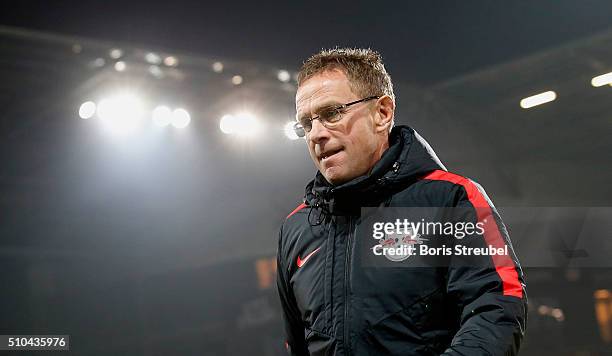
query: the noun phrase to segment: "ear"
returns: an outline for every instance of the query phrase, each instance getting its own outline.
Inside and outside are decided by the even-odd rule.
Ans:
[[[375,122],[376,126],[375,129],[377,133],[389,132],[390,126],[392,124],[394,116],[395,105],[393,101],[389,95],[385,95],[377,100],[376,105]]]

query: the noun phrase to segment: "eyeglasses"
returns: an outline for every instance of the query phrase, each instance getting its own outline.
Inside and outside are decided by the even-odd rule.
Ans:
[[[327,128],[333,127],[342,119],[342,115],[348,107],[371,100],[380,98],[380,96],[371,96],[345,104],[337,106],[323,108],[314,118],[298,118],[294,126],[294,130],[298,137],[304,137],[312,128],[312,122],[317,119]]]

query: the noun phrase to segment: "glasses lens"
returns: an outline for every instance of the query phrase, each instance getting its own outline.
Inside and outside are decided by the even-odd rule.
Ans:
[[[312,127],[312,123],[311,119],[307,118],[301,118],[303,119],[299,119],[297,124],[296,125],[300,126],[303,131],[308,132],[309,132]]]
[[[306,132],[305,131],[303,125],[299,123],[295,123],[294,128],[294,130],[297,136],[300,137],[304,137]]]
[[[339,109],[334,108],[330,108],[330,109],[323,110],[319,115],[321,120],[325,123],[333,123],[338,122],[341,118],[341,114]]]

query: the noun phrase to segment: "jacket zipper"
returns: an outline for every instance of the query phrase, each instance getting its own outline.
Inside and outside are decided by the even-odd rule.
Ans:
[[[350,269],[351,245],[353,228],[352,223],[352,217],[349,217],[349,228],[346,247],[345,266],[344,300],[344,335],[346,354],[350,356],[350,329],[348,323],[349,305],[350,283]]]

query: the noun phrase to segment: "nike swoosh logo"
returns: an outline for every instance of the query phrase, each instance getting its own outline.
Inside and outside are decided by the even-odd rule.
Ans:
[[[298,255],[297,260],[297,264],[298,268],[300,268],[320,249],[320,245],[319,247],[310,253],[303,259],[301,259]]]

